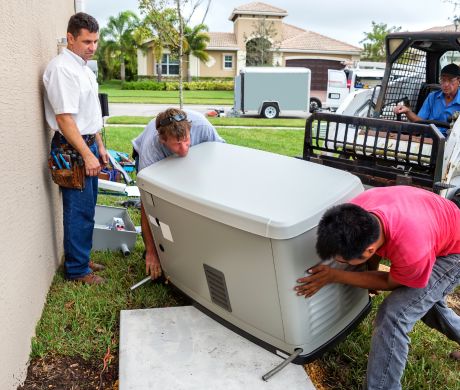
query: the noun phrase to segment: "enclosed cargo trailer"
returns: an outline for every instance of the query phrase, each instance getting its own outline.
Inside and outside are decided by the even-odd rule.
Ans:
[[[286,113],[290,111],[303,111],[308,112],[310,108],[310,87],[311,73],[309,69],[305,68],[283,67],[248,67],[241,70],[239,75],[235,76],[234,91],[234,110],[244,114],[252,112],[269,119],[278,117],[280,113]]]

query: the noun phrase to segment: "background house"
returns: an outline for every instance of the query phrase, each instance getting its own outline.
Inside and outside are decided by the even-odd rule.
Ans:
[[[192,57],[188,65],[192,76],[203,77],[234,77],[247,63],[248,44],[256,38],[258,29],[261,23],[271,26],[271,31],[266,38],[270,40],[273,48],[272,65],[279,66],[297,66],[310,68],[312,72],[312,90],[325,90],[327,86],[327,69],[344,69],[344,64],[359,60],[361,49],[343,42],[285,23],[284,18],[289,14],[285,10],[260,2],[253,2],[235,8],[229,18],[233,25],[233,33],[209,32],[210,41],[206,49],[210,57],[208,63],[203,63]],[[138,75],[155,75],[155,63],[151,48],[145,53],[139,50],[138,57]],[[178,60],[165,50],[161,64],[164,75],[178,75]],[[152,45],[146,41],[147,46]]]
[[[75,2],[71,0],[18,1],[2,1],[0,8],[0,34],[5,40],[2,49],[0,68],[2,76],[2,87],[0,91],[0,122],[1,126],[0,151],[2,190],[0,235],[1,239],[0,308],[0,389],[16,389],[17,385],[25,379],[27,363],[36,324],[40,317],[49,287],[62,255],[62,224],[60,194],[57,187],[50,180],[46,162],[51,134],[46,129],[43,110],[42,88],[42,74],[48,61],[58,53],[58,39],[65,37],[68,19],[75,11]]]

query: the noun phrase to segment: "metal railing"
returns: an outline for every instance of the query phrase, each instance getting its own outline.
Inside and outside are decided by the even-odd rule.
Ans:
[[[351,172],[360,177],[364,184],[376,186],[399,184],[407,184],[416,185],[433,190],[441,178],[445,139],[435,126],[370,118],[357,117],[326,113],[315,113],[308,118],[306,123],[303,155],[303,159],[317,162],[333,167]]]

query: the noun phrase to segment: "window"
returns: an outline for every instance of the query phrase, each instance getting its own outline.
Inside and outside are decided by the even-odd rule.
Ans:
[[[163,75],[178,75],[179,73],[179,62],[178,58],[174,57],[170,54],[163,54],[161,64],[161,70]]]
[[[228,54],[224,55],[224,69],[233,69],[233,55],[226,55]]]
[[[460,66],[460,52],[458,51],[446,51],[442,56],[439,61],[439,72],[445,66],[451,63],[454,63]],[[438,77],[440,76],[439,74]]]

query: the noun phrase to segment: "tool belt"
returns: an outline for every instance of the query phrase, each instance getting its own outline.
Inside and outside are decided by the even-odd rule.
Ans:
[[[56,131],[52,141],[50,155],[48,159],[48,164],[53,181],[60,186],[66,188],[83,190],[85,187],[85,165],[82,157],[65,138],[62,134]],[[82,137],[88,146],[91,146],[95,141],[95,134],[90,135],[83,135]]]

